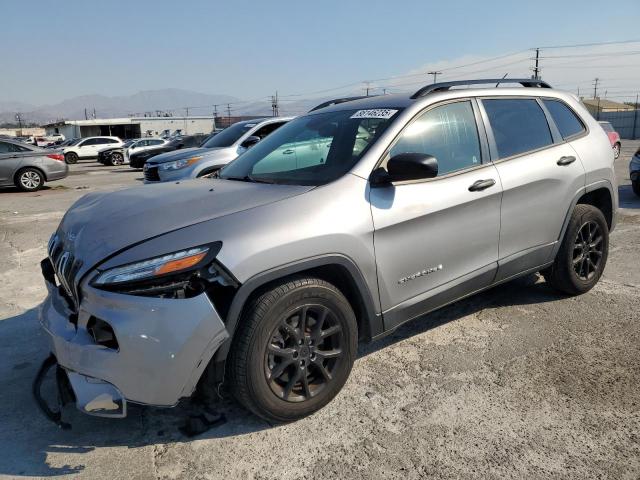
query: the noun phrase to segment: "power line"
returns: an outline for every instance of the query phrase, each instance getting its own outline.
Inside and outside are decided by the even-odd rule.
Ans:
[[[545,49],[549,49],[572,48],[576,48],[594,46],[598,46],[619,44],[640,43],[640,40],[624,40],[620,41],[615,41],[597,42],[580,44],[564,45],[543,46],[538,48]]]

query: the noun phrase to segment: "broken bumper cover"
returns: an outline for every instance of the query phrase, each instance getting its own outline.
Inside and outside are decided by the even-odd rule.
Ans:
[[[126,403],[130,402],[159,406],[173,406],[182,398],[192,394],[201,375],[214,353],[228,337],[224,324],[206,294],[187,299],[166,299],[119,294],[95,289],[86,282],[81,285],[82,297],[77,314],[73,312],[55,284],[49,280],[45,282],[49,293],[40,308],[40,322],[49,338],[51,351],[58,363],[66,372],[76,400],[76,406],[85,413],[102,416],[126,417]],[[118,343],[118,350],[97,344],[87,329],[87,324],[92,317],[101,319],[112,327]]]

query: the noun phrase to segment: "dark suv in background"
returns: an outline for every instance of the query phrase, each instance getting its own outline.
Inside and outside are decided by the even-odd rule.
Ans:
[[[186,148],[191,148],[200,146],[210,135],[204,134],[196,134],[185,136],[177,137],[171,140],[167,143],[156,148],[149,149],[139,152],[131,152],[129,155],[129,167],[141,170],[148,159],[160,154]]]

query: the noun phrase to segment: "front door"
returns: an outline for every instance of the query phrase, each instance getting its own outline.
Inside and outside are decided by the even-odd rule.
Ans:
[[[370,200],[375,231],[374,240],[381,302],[386,330],[403,322],[490,284],[497,268],[500,217],[501,185],[495,166],[488,161],[486,146],[482,145],[478,131],[479,110],[471,100],[461,100],[432,107],[408,124],[390,149],[387,159],[400,153],[415,152],[433,155],[438,161],[438,176],[424,181],[408,182],[370,189]]]

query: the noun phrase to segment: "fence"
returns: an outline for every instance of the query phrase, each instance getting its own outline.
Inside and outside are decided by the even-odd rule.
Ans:
[[[597,118],[600,121],[607,121],[611,123],[614,129],[618,132],[622,139],[635,139],[640,138],[640,110],[635,110],[608,112],[600,112]]]

